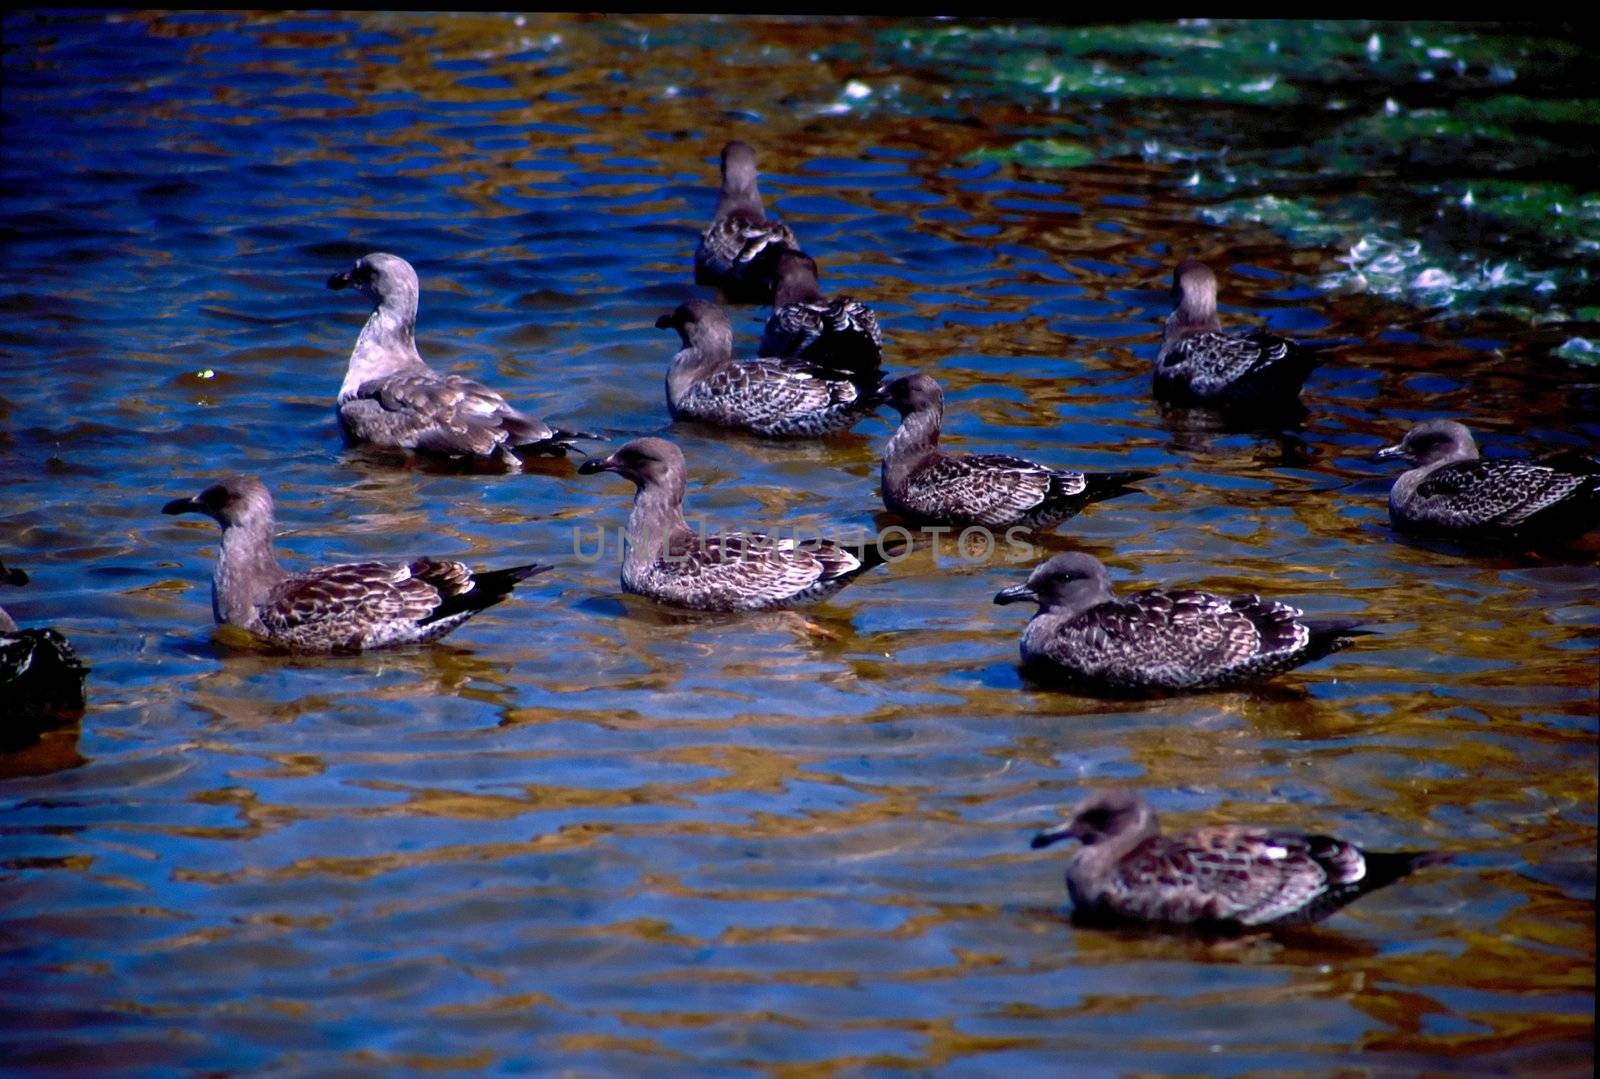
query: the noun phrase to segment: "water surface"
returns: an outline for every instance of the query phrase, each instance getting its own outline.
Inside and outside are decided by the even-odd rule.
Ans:
[[[1182,164],[1108,152],[1067,171],[980,153],[1052,131],[1050,118],[996,94],[945,108],[835,108],[939,81],[881,44],[913,24],[621,18],[194,15],[5,16],[0,553],[35,579],[4,602],[21,623],[58,626],[93,666],[83,721],[0,761],[0,1030],[11,1066],[86,1072],[459,1070],[767,1074],[1245,1072],[1588,1072],[1593,1066],[1597,575],[1591,550],[1568,560],[1469,554],[1398,541],[1383,503],[1393,472],[1366,457],[1423,417],[1463,418],[1490,454],[1600,445],[1593,377],[1548,358],[1550,335],[1522,319],[1466,318],[1318,288],[1336,253],[1200,219]],[[660,381],[676,341],[652,322],[691,294],[694,237],[712,211],[716,151],[732,136],[759,146],[765,196],[822,264],[824,288],[870,297],[885,325],[890,367],[927,369],[947,387],[949,444],[1084,467],[1158,470],[1142,494],[1095,507],[1048,541],[1105,559],[1122,588],[1161,583],[1259,591],[1381,626],[1381,636],[1254,692],[1114,704],[1027,688],[1014,669],[1023,611],[989,602],[1029,567],[924,548],[803,614],[686,617],[620,594],[615,560],[576,557],[573,530],[622,525],[631,489],[556,460],[504,477],[411,466],[342,445],[330,406],[365,310],[322,282],[367,250],[401,253],[421,274],[420,350],[437,366],[480,377],[551,420],[624,438],[666,433],[689,457],[691,509],[727,525],[871,526],[888,415],[823,444],[770,443],[668,424]],[[1375,847],[1445,848],[1461,856],[1293,938],[1221,943],[1073,929],[1056,856],[1028,851],[1027,837],[1087,790],[1115,782],[1145,788],[1173,826],[1235,819],[1332,831]],[[360,657],[287,659],[236,646],[209,625],[214,526],[158,510],[231,470],[260,473],[278,495],[281,555],[294,564],[427,553],[484,564],[557,563],[437,647]],[[1147,390],[1171,264],[1195,252],[1221,271],[1223,318],[1346,343],[1307,385],[1305,423],[1281,435],[1229,433],[1159,411]],[[765,311],[737,308],[735,333],[752,348]]]

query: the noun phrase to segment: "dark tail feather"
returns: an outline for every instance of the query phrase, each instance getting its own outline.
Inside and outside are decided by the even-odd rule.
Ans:
[[[1425,866],[1449,863],[1454,857],[1446,852],[1419,851],[1375,852],[1364,852],[1364,857],[1367,873],[1361,882],[1364,891],[1372,891],[1392,883]]]
[[[860,572],[864,572],[896,557],[910,546],[909,540],[896,536],[885,537],[881,534],[858,544],[839,544],[839,546],[851,552],[862,563]]]
[[[1375,634],[1379,631],[1364,628],[1358,620],[1348,619],[1322,619],[1318,620],[1307,620],[1303,623],[1310,632],[1308,647],[1311,659],[1320,658],[1349,647],[1354,643],[1353,638]]]
[[[1086,483],[1085,498],[1086,502],[1095,502],[1137,492],[1138,489],[1130,485],[1155,477],[1157,473],[1146,471],[1117,471],[1115,472],[1094,472],[1084,473]]]
[[[465,612],[476,612],[498,603],[511,593],[518,583],[534,575],[555,568],[551,565],[529,564],[504,569],[472,574],[473,587],[468,591],[445,597],[444,602],[421,622],[425,624]]]

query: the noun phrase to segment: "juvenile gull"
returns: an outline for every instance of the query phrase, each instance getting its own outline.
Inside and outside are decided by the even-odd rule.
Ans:
[[[876,315],[871,308],[847,295],[828,301],[819,288],[815,261],[802,252],[785,250],[779,254],[776,266],[777,281],[772,302],[775,309],[766,324],[757,353],[763,357],[798,357],[828,368],[876,375],[881,362],[882,339]]]
[[[1397,478],[1388,497],[1391,520],[1398,528],[1468,539],[1546,541],[1570,538],[1600,526],[1600,462],[1569,450],[1537,460],[1505,458],[1481,459],[1470,431],[1458,421],[1430,420],[1413,427],[1401,442],[1376,452],[1379,459],[1400,458],[1417,465]]]
[[[1031,845],[1036,849],[1073,837],[1083,844],[1070,858],[1065,880],[1076,918],[1091,922],[1147,924],[1231,933],[1313,923],[1422,866],[1449,860],[1445,855],[1426,852],[1370,852],[1337,838],[1235,824],[1200,828],[1179,837],[1162,836],[1156,816],[1142,796],[1130,791],[1110,791],[1090,796],[1076,806],[1070,820],[1034,835]]]
[[[1230,335],[1222,333],[1216,310],[1217,279],[1206,264],[1190,258],[1175,268],[1172,294],[1175,306],[1166,323],[1154,373],[1154,393],[1158,399],[1181,405],[1200,405],[1219,409],[1294,404],[1305,379],[1322,360],[1321,351],[1260,329]]]
[[[88,669],[65,638],[54,629],[21,629],[4,609],[0,607],[0,720],[35,719],[62,713],[81,712],[85,705],[84,683]],[[0,583],[16,586],[25,585],[29,579],[25,572],[0,565]],[[0,728],[0,749],[9,746],[19,738],[31,739],[38,731]]]
[[[881,487],[884,504],[891,511],[913,522],[994,528],[1020,527],[1035,530],[1048,528],[1080,512],[1087,504],[1135,492],[1129,485],[1155,475],[1147,471],[1081,472],[1056,469],[1008,455],[951,455],[938,450],[944,402],[943,390],[933,378],[918,372],[892,380],[883,387],[887,401],[901,413],[902,423],[887,445],[881,465]]]
[[[698,421],[773,437],[816,437],[845,430],[873,412],[881,402],[876,371],[863,375],[827,369],[801,359],[734,360],[731,324],[719,306],[708,301],[690,300],[656,321],[657,328],[677,330],[683,347],[673,358],[666,377],[666,396],[673,418]]]
[[[553,567],[530,564],[477,574],[461,562],[420,558],[404,563],[362,562],[331,565],[290,574],[280,566],[273,552],[274,512],[270,491],[255,477],[233,476],[212,484],[195,497],[171,500],[161,510],[167,515],[197,513],[212,517],[223,529],[211,598],[216,622],[241,628],[272,644],[304,653],[351,652],[430,641],[440,638],[482,610],[506,598],[519,581]]]
[[[786,225],[766,220],[758,188],[755,150],[743,141],[727,142],[721,156],[721,191],[713,219],[701,235],[695,254],[695,282],[719,287],[729,303],[765,303],[772,299],[777,256],[784,249],[800,250],[794,235]]]
[[[396,255],[378,252],[361,257],[350,271],[332,275],[327,282],[329,289],[353,288],[372,301],[374,309],[357,339],[337,401],[337,413],[347,437],[356,442],[465,459],[491,460],[513,470],[522,467],[516,451],[563,453],[572,448],[572,440],[592,436],[554,428],[513,408],[502,396],[475,380],[436,372],[421,359],[414,342],[420,285],[412,265]]]
[[[1306,620],[1299,609],[1254,595],[1230,598],[1195,590],[1147,590],[1116,599],[1105,567],[1088,553],[1070,552],[1053,556],[1033,570],[1025,584],[1005,588],[994,597],[995,604],[1034,602],[1039,607],[1020,638],[1023,669],[1032,678],[1098,693],[1121,695],[1216,689],[1265,678],[1341,650],[1366,631],[1350,620]]]
[[[750,533],[700,534],[690,528],[684,516],[685,462],[679,447],[660,438],[643,438],[628,443],[608,457],[587,459],[579,468],[580,473],[615,472],[638,485],[627,527],[627,541],[621,574],[622,589],[668,604],[703,611],[745,611],[792,607],[824,599],[896,553],[873,541],[851,546],[819,538],[801,540]]]

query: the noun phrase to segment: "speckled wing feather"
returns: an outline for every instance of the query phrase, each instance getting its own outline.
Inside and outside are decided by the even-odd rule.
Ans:
[[[51,628],[0,631],[0,719],[37,712],[78,710],[84,706],[84,680],[88,670],[66,638]],[[0,731],[0,742],[4,741],[7,732]]]
[[[1084,492],[1088,483],[1081,473],[1050,469],[1027,460],[1004,455],[960,455],[936,454],[908,477],[903,494],[904,506],[892,507],[924,520],[977,525],[993,528],[1013,526],[1037,527],[1070,516],[1076,510],[1065,501]]]
[[[1174,401],[1207,404],[1238,404],[1274,396],[1292,396],[1319,361],[1316,352],[1279,336],[1261,331],[1233,335],[1208,330],[1183,336],[1160,358],[1155,375],[1156,396]]]
[[[1184,837],[1153,836],[1122,858],[1097,897],[1087,897],[1089,909],[1133,920],[1179,924],[1231,924],[1248,927],[1309,922],[1325,916],[1360,895],[1368,867],[1361,849],[1336,839],[1238,826],[1221,826],[1199,830]]]
[[[733,299],[760,302],[771,299],[773,269],[778,252],[785,248],[800,250],[792,230],[782,223],[755,219],[737,213],[712,220],[703,232],[695,255],[696,283],[718,285]]]
[[[535,446],[555,441],[558,434],[541,421],[518,412],[497,393],[472,379],[425,372],[393,375],[365,383],[338,406],[341,418],[354,438],[373,444],[457,456],[493,456],[503,447]]]
[[[863,372],[875,370],[881,362],[882,336],[875,314],[870,307],[844,295],[833,300],[789,303],[775,310],[766,324],[758,351],[760,356],[799,357],[816,364],[846,371]]]
[[[1399,514],[1405,522],[1451,529],[1488,528],[1514,530],[1529,525],[1535,517],[1570,503],[1575,511],[1586,502],[1592,515],[1600,501],[1600,475],[1568,470],[1545,463],[1522,460],[1488,458],[1447,464],[1432,471],[1416,487]],[[1590,462],[1598,474],[1600,467]]]
[[[339,564],[291,576],[277,585],[257,610],[266,636],[275,643],[306,651],[354,650],[410,641],[425,641],[444,634],[462,619],[431,619],[447,597],[471,590],[472,571],[462,563],[421,560],[410,564],[370,562]]]
[[[1149,686],[1172,689],[1212,688],[1292,668],[1310,659],[1311,627],[1297,620],[1302,612],[1285,604],[1254,596],[1226,598],[1194,590],[1149,590],[1100,604],[1059,627],[1042,645],[1042,656],[1078,678],[1116,688],[1134,689]]]
[[[674,406],[674,416],[776,436],[813,436],[847,429],[870,412],[877,402],[871,393],[846,378],[797,360],[766,359],[740,362],[723,367],[693,385]]]
[[[689,532],[676,537],[660,559],[646,568],[641,578],[631,581],[625,573],[624,584],[631,590],[695,609],[714,611],[749,610],[796,605],[820,599],[839,589],[867,566],[852,552],[829,541],[771,537],[761,533],[740,533],[702,537]]]

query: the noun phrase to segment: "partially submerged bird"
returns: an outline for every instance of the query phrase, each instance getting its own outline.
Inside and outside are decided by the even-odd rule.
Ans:
[[[262,481],[250,476],[234,476],[212,484],[195,497],[175,499],[164,505],[163,514],[199,513],[215,519],[223,530],[213,581],[212,600],[215,622],[244,629],[266,642],[300,653],[352,652],[439,639],[482,610],[505,599],[520,580],[553,567],[533,564],[477,573],[461,562],[420,558],[400,563],[362,562],[331,565],[289,574],[273,554],[274,511],[272,497]]]
[[[744,141],[727,142],[721,154],[721,190],[712,220],[702,233],[694,258],[696,283],[714,285],[720,289],[729,303],[765,303],[772,299],[777,256],[781,250],[800,250],[793,233],[786,225],[766,219],[758,188],[755,150]]]
[[[1323,361],[1321,351],[1260,329],[1224,335],[1216,312],[1217,279],[1208,266],[1189,258],[1175,268],[1172,292],[1175,308],[1167,319],[1154,371],[1154,394],[1158,399],[1180,405],[1198,405],[1223,410],[1251,407],[1298,405],[1298,393],[1311,371]]]
[[[353,288],[372,301],[373,311],[357,338],[337,400],[337,413],[346,436],[354,442],[462,459],[491,461],[513,470],[522,467],[517,452],[564,453],[585,433],[557,429],[512,407],[500,394],[471,379],[436,372],[422,360],[414,342],[420,286],[414,269],[404,258],[377,251],[359,259],[351,270],[329,277],[329,289]]]
[[[1480,458],[1472,434],[1462,423],[1446,420],[1431,420],[1413,426],[1400,443],[1381,449],[1375,456],[1380,459],[1401,458],[1417,466],[1403,473],[1391,488],[1388,502],[1392,523],[1399,528],[1469,540],[1545,542],[1571,538],[1600,526],[1600,461],[1570,450],[1535,460],[1520,458]]]
[[[772,313],[765,326],[757,353],[763,357],[797,357],[828,368],[875,375],[881,365],[882,337],[875,313],[865,304],[847,295],[828,300],[819,287],[815,260],[799,251],[784,250],[778,255]]]
[[[863,376],[821,367],[802,359],[733,359],[732,324],[719,306],[709,301],[690,300],[656,321],[657,328],[677,330],[683,347],[674,357],[666,377],[666,394],[671,416],[774,437],[817,437],[849,429],[880,405],[876,371]]]
[[[1155,475],[1146,471],[1080,472],[1053,468],[1008,455],[953,455],[938,449],[945,396],[939,384],[926,374],[916,373],[894,379],[883,386],[886,399],[902,415],[902,423],[886,447],[881,466],[881,490],[885,508],[913,522],[993,528],[1020,527],[1033,530],[1045,529],[1077,514],[1090,503],[1136,492],[1130,485]]]
[[[1023,669],[1032,678],[1101,694],[1130,695],[1225,688],[1266,678],[1348,647],[1353,637],[1368,633],[1350,619],[1310,620],[1294,607],[1254,595],[1228,598],[1196,590],[1147,590],[1116,598],[1105,567],[1088,553],[1068,552],[1051,557],[1032,571],[1026,583],[1006,588],[993,597],[996,604],[1037,603],[1038,610],[1024,630],[1020,643]]]
[[[702,534],[690,528],[684,516],[685,462],[679,447],[658,437],[631,441],[607,457],[590,458],[579,467],[581,473],[615,472],[638,485],[627,527],[627,541],[621,573],[622,589],[671,605],[704,611],[747,611],[791,607],[824,599],[896,553],[879,541],[848,545],[820,538],[802,540],[758,533]]]
[[[79,658],[70,643],[57,630],[46,628],[20,629],[8,613],[0,607],[0,720],[41,719],[83,711],[85,704],[84,684],[88,668]],[[37,735],[37,728],[18,730],[0,727],[0,749],[20,739],[27,741]],[[0,583],[15,586],[25,585],[29,579],[25,572],[0,565]]]
[[[1140,794],[1116,789],[1090,796],[1076,806],[1069,820],[1035,835],[1031,844],[1036,850],[1065,839],[1079,839],[1083,845],[1070,857],[1065,880],[1076,918],[1084,921],[1152,925],[1228,933],[1310,924],[1325,918],[1364,895],[1396,881],[1420,867],[1448,860],[1446,855],[1426,852],[1370,852],[1338,838],[1241,825],[1207,826],[1181,836],[1162,836],[1155,813]]]

